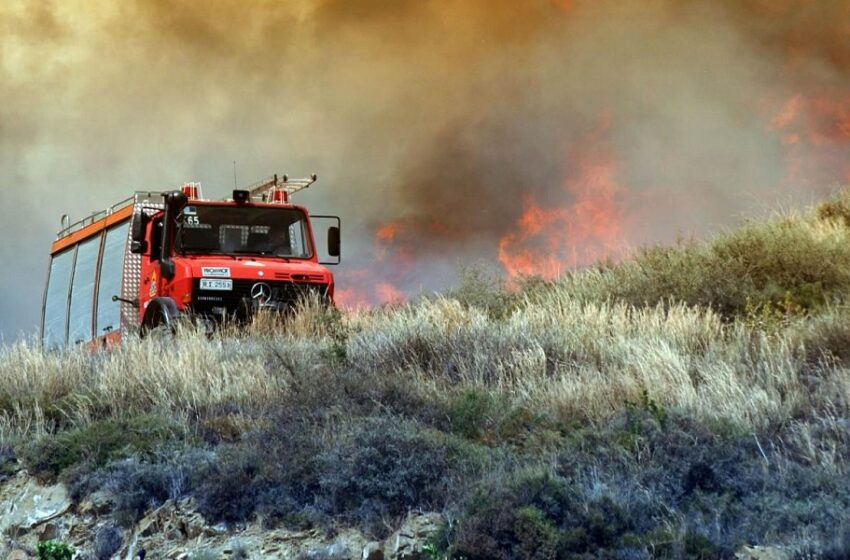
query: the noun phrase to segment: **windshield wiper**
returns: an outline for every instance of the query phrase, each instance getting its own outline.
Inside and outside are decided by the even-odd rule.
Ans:
[[[235,255],[245,255],[268,256],[279,256],[271,251],[255,250],[235,250],[227,252],[228,254]]]

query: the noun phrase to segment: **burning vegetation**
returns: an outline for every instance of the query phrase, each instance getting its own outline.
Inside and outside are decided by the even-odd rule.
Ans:
[[[703,233],[730,221],[729,215],[766,208],[771,200],[792,205],[828,194],[850,179],[850,27],[850,2],[817,3],[789,0],[785,2],[721,2],[709,6],[695,2],[651,2],[637,9],[633,3],[550,2],[551,13],[534,25],[534,32],[515,38],[521,48],[561,54],[556,64],[548,57],[527,61],[540,70],[531,77],[518,68],[514,73],[534,84],[537,91],[518,96],[512,83],[491,85],[510,100],[504,104],[487,97],[466,121],[446,123],[429,149],[402,176],[392,219],[372,225],[373,245],[360,254],[363,264],[342,273],[349,286],[343,305],[389,302],[441,283],[448,254],[457,262],[469,258],[492,265],[512,282],[531,275],[549,279],[603,259],[620,260],[643,244]],[[639,21],[651,21],[664,27],[651,39]],[[368,283],[377,270],[385,279],[378,285]],[[705,25],[714,30],[709,38],[699,27]],[[648,60],[671,66],[659,68],[648,64]]]

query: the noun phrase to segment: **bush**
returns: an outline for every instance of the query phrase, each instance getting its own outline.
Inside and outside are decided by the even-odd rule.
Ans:
[[[291,526],[303,527],[325,522],[332,518],[359,525],[368,532],[381,535],[387,532],[386,522],[400,519],[411,509],[440,509],[449,500],[453,481],[463,477],[481,459],[476,448],[439,432],[424,427],[415,422],[394,417],[360,419],[348,426],[342,424],[333,435],[308,424],[278,424],[273,430],[255,433],[237,444],[219,447],[215,461],[194,491],[200,512],[212,522],[238,523],[246,521],[256,514],[261,516],[267,524],[282,522]]]
[[[13,448],[7,444],[0,444],[0,482],[2,482],[17,472],[21,467]]]
[[[448,399],[444,408],[444,416],[446,420],[448,431],[469,439],[478,440],[483,438],[487,432],[492,432],[503,409],[504,404],[490,393],[481,389],[469,388],[459,394]]]
[[[74,548],[67,544],[52,540],[38,542],[37,548],[38,560],[71,560],[75,552]]]
[[[319,465],[321,470],[320,489],[323,505],[329,513],[359,524],[367,532],[380,536],[387,532],[385,521],[398,520],[412,509],[439,510],[450,500],[451,480],[472,466],[475,451],[438,432],[424,428],[416,423],[395,418],[368,419],[353,428],[330,449],[321,454]]]
[[[95,491],[106,491],[113,501],[112,516],[123,527],[130,527],[149,509],[160,505],[169,499],[175,499],[188,495],[206,478],[212,460],[209,452],[173,450],[147,459],[133,457],[113,462],[100,469],[89,471],[85,466],[69,472],[67,478],[71,497],[76,501]]]
[[[507,291],[504,281],[480,268],[470,267],[459,270],[459,280],[457,285],[446,293],[444,297],[458,301],[467,308],[474,308],[486,312],[488,316],[497,320],[506,318],[514,310],[520,299],[518,294]]]
[[[745,315],[749,309],[769,308],[792,314],[814,309],[844,298],[850,284],[850,231],[842,227],[795,217],[783,217],[764,222],[749,223],[736,230],[716,237],[707,243],[689,242],[673,247],[654,247],[640,250],[632,260],[617,264],[600,265],[596,271],[568,274],[558,284],[583,299],[596,301],[619,300],[635,306],[654,306],[660,303],[680,302],[714,309],[728,318]]]
[[[808,366],[837,365],[844,367],[850,366],[850,309],[846,305],[829,309],[804,321],[794,323],[789,330],[792,343],[796,347],[802,349],[802,358]]]
[[[808,457],[803,464],[794,460],[793,446],[783,455],[768,452],[769,464],[752,434],[740,436],[733,430],[725,437],[670,410],[664,422],[658,422],[653,411],[635,408],[605,424],[584,428],[571,433],[557,459],[548,459],[545,466],[522,466],[492,471],[463,503],[457,523],[449,526],[441,544],[449,555],[477,558],[622,558],[711,558],[732,556],[744,543],[780,544],[776,541],[802,531],[816,541],[827,542],[836,525],[850,521],[850,487],[841,470],[828,471],[813,468]],[[766,446],[772,436],[792,443],[791,433],[759,436]]]
[[[197,492],[199,511],[211,521],[233,523],[246,521],[254,513],[260,494],[269,483],[264,468],[269,457],[260,449],[251,449],[244,446],[237,446],[220,450],[212,467]]]
[[[831,221],[839,223],[846,227],[850,227],[850,189],[845,189],[833,198],[818,205],[816,212],[818,218],[825,221]]]
[[[31,444],[21,447],[20,454],[21,459],[31,474],[44,481],[54,480],[69,467],[86,463],[93,469],[105,465],[108,461],[139,454],[149,455],[165,444],[181,437],[181,431],[170,422],[160,416],[140,416],[125,420],[101,420],[84,427],[44,437]]]
[[[237,523],[247,521],[257,512],[269,523],[280,521],[300,526],[314,517],[306,511],[314,502],[318,487],[319,473],[317,458],[323,449],[321,435],[316,426],[287,414],[277,415],[269,429],[247,434],[239,443],[218,447],[215,459],[194,492],[201,512],[206,518],[214,522]]]
[[[482,486],[466,506],[466,514],[459,523],[452,548],[452,554],[475,558],[560,558],[575,554],[595,554],[627,545],[624,540],[633,528],[631,521],[633,512],[626,512],[610,498],[583,496],[577,488],[566,479],[544,468],[532,468],[508,474]]]
[[[95,557],[99,560],[109,560],[120,548],[123,543],[123,536],[120,528],[112,524],[108,524],[99,528],[95,534],[94,547]]]

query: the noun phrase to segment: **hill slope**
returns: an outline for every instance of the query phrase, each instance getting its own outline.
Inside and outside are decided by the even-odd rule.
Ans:
[[[191,496],[209,522],[239,523],[260,516],[268,526],[332,528],[351,525],[374,537],[386,537],[411,510],[443,512],[445,524],[434,544],[441,554],[467,558],[726,557],[744,544],[780,544],[802,555],[837,557],[850,553],[850,544],[833,538],[850,520],[848,396],[850,392],[850,198],[841,197],[805,214],[754,222],[705,242],[645,249],[629,261],[571,273],[552,283],[530,280],[509,291],[471,272],[454,292],[405,305],[344,315],[309,304],[284,321],[263,316],[248,329],[226,329],[210,339],[188,328],[174,338],[131,340],[108,354],[77,350],[48,354],[21,343],[0,356],[0,435],[4,444],[1,468],[10,472],[20,463],[42,480],[63,480],[76,501],[101,490],[112,497],[111,517],[126,527],[166,499]]]

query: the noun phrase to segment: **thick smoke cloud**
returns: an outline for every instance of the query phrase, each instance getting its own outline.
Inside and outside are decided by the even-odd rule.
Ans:
[[[764,209],[810,201],[848,179],[849,43],[850,2],[748,1],[467,0],[415,1],[346,0],[173,2],[163,0],[30,2],[10,0],[0,7],[0,258],[6,267],[0,278],[0,332],[7,340],[36,327],[49,244],[62,213],[77,217],[126,197],[135,189],[166,189],[186,180],[202,180],[207,196],[224,196],[233,185],[233,159],[242,185],[276,172],[319,173],[320,183],[299,199],[316,211],[341,214],[345,224],[346,263],[337,282],[372,300],[394,290],[410,293],[450,283],[457,264],[477,260],[497,265],[499,242],[522,226],[527,208],[566,208],[550,225],[561,226],[614,204],[615,232],[627,246],[672,239],[680,233],[700,235]],[[514,236],[538,252],[547,247],[539,239]],[[607,195],[589,205],[581,199],[605,187]],[[566,243],[603,247],[599,239],[573,239]]]

